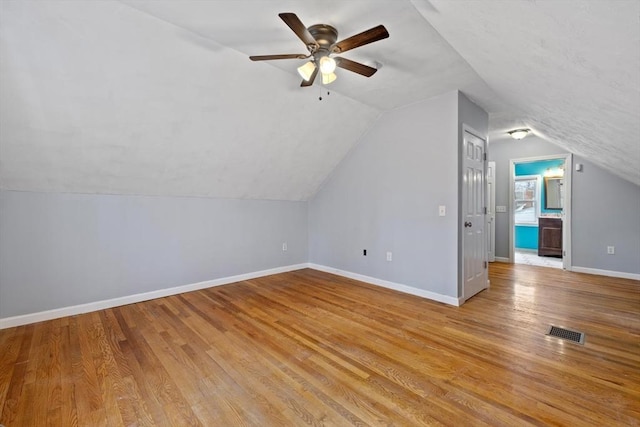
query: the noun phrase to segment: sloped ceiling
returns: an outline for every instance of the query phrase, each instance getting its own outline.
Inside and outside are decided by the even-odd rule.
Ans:
[[[12,190],[302,200],[310,198],[333,169],[384,112],[459,88],[491,114],[490,141],[504,138],[506,130],[526,124],[540,136],[583,156],[640,186],[640,38],[638,2],[555,2],[394,1],[244,1],[240,0],[190,1],[129,0],[92,2],[4,0],[0,2],[0,188]],[[320,22],[336,26],[341,39],[382,23],[390,30],[391,38],[347,52],[344,56],[381,69],[369,79],[339,69],[337,81],[327,87],[300,88],[296,68],[302,61],[294,60],[257,63],[249,61],[248,54],[305,53],[304,46],[276,14],[294,11],[307,26]]]
[[[422,1],[416,0],[415,4],[423,15],[511,109],[492,110],[490,140],[504,138],[507,130],[528,126],[539,136],[572,152],[586,157],[622,178],[640,185],[640,1],[586,1],[582,0],[465,2],[440,0]]]

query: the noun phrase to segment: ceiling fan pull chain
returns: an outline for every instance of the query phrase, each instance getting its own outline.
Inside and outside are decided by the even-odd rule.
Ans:
[[[323,101],[322,94],[324,83],[322,83],[320,87],[320,92],[319,101]],[[327,96],[331,95],[330,94],[330,91],[327,90]]]

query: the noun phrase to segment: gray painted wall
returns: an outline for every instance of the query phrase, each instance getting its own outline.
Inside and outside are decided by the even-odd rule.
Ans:
[[[572,171],[572,266],[637,274],[640,273],[640,187],[619,178],[605,171],[582,158],[574,155],[572,163],[584,163],[583,172]],[[508,140],[490,143],[489,159],[496,161],[496,205],[509,206],[509,160],[514,159],[568,153],[564,150],[535,136],[529,136],[521,141]],[[508,258],[509,250],[509,213],[496,213],[496,256]],[[616,255],[607,255],[605,246],[616,246]]]
[[[460,127],[459,142],[461,148],[463,136],[462,131],[462,126],[466,124],[478,132],[479,136],[484,138],[485,140],[488,133],[489,121],[488,114],[480,107],[465,96],[462,92],[458,92],[458,122]]]
[[[309,250],[310,262],[401,284],[451,297],[458,297],[458,124],[459,93],[454,91],[383,115],[333,173],[309,204]],[[447,215],[443,217],[438,216],[438,205],[446,205]],[[386,262],[386,251],[393,252],[393,261]],[[486,124],[474,124],[482,130],[486,128]],[[363,256],[363,249],[367,249],[367,256]],[[474,110],[470,104],[463,107]]]
[[[452,92],[385,114],[335,170],[309,204],[303,202],[35,193],[0,191],[0,318],[88,303],[278,267],[310,262],[398,283],[452,297],[460,296],[458,281],[458,148],[462,122],[486,133],[486,114],[460,93]],[[584,163],[584,172],[573,172],[573,266],[640,274],[640,188],[608,173],[575,155],[574,162]],[[496,204],[508,205],[509,159],[567,153],[554,145],[531,136],[522,141],[490,143],[489,158],[497,163]],[[496,214],[496,255],[508,257],[508,215]],[[438,217],[438,205],[447,207],[447,216]],[[616,255],[605,255],[608,244],[616,247]],[[384,260],[387,250],[394,254],[391,263]],[[282,242],[288,242],[288,252],[282,252]]]
[[[8,317],[136,294],[283,266],[307,262],[307,202],[295,202],[216,199],[32,193],[26,192],[0,191],[0,318]],[[282,252],[282,242],[288,242],[288,252]]]
[[[573,171],[572,225],[572,246],[573,266],[629,273],[640,274],[640,187],[628,181],[622,179],[598,167],[578,156],[574,156],[574,163],[583,163],[583,172]],[[607,246],[615,246],[615,255],[607,255]]]

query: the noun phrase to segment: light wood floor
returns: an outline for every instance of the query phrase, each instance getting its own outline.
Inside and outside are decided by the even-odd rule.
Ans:
[[[459,309],[312,270],[282,274],[82,315],[0,331],[0,423],[8,427],[37,426],[202,425],[206,426],[435,425],[471,426],[490,425],[578,425],[613,426],[640,425],[640,282],[602,277],[539,267],[495,264],[490,268],[491,286]],[[584,346],[544,336],[550,323],[587,333]]]

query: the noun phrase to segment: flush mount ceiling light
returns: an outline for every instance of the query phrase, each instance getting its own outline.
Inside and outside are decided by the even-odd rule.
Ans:
[[[520,140],[527,136],[531,131],[530,129],[526,128],[521,128],[523,129],[518,129],[510,131],[508,133],[511,137],[517,140]]]
[[[382,24],[338,42],[338,32],[335,27],[325,24],[316,24],[307,28],[294,13],[280,13],[279,16],[290,28],[306,46],[309,54],[284,54],[249,56],[252,61],[276,60],[285,59],[307,59],[308,61],[297,69],[303,80],[300,87],[309,87],[313,84],[318,74],[321,74],[323,84],[328,84],[335,81],[337,77],[335,73],[336,67],[353,72],[366,77],[370,77],[377,72],[376,68],[338,56],[333,57],[330,55],[339,55],[345,52],[389,37],[389,33]]]

